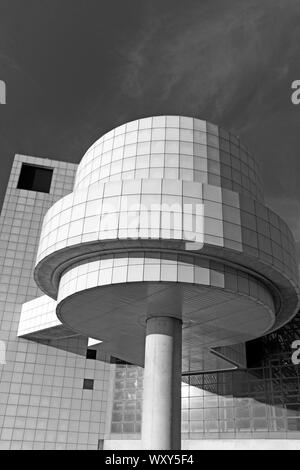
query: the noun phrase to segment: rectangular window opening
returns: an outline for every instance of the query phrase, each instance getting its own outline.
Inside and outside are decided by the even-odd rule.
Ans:
[[[93,390],[94,386],[94,380],[92,379],[84,379],[83,384],[83,389],[92,390]]]
[[[50,192],[51,180],[52,182],[53,169],[45,167],[36,166],[23,163],[21,170],[17,187],[19,189],[29,190],[34,191],[48,193]]]
[[[89,359],[96,360],[97,356],[97,350],[93,349],[87,349],[86,355],[86,359]]]

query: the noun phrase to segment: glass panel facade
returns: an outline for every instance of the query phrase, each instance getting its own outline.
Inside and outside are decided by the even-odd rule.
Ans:
[[[114,387],[113,404],[112,414],[111,433],[123,434],[132,433],[140,433],[141,427],[141,411],[143,375],[143,369],[135,366],[124,364],[117,364],[116,366]]]
[[[231,371],[186,375],[182,376],[182,439],[197,439],[205,437],[220,438],[218,437],[277,438],[300,437],[300,412],[299,369],[290,362],[284,361],[281,353],[280,360],[275,357],[264,367]],[[134,365],[124,364],[116,364],[111,432],[111,434],[122,434],[135,433],[139,439],[141,423],[141,413],[143,377],[143,369]]]

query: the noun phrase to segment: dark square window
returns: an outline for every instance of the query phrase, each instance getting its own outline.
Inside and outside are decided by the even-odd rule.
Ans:
[[[84,379],[83,384],[83,389],[93,390],[94,386],[94,380],[92,379]]]
[[[53,172],[53,169],[44,167],[35,166],[33,165],[23,164],[21,170],[17,187],[18,189],[22,189],[36,191],[40,192],[49,193],[50,189]]]
[[[87,349],[86,356],[87,359],[91,359],[95,360],[97,356],[97,350],[93,349]]]

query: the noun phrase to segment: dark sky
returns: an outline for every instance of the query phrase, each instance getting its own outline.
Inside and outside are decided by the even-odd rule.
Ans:
[[[0,184],[2,200],[14,154],[21,153],[75,162],[79,162],[86,149],[105,132],[126,121],[149,115],[164,114],[183,114],[208,119],[239,135],[263,166],[266,199],[269,206],[285,218],[293,230],[300,250],[300,106],[293,105],[290,98],[292,81],[300,78],[300,0],[49,0],[0,0],[0,79],[5,80],[7,87],[7,105],[0,105],[0,151],[1,161]]]

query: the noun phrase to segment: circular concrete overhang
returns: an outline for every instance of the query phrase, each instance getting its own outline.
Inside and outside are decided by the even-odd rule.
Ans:
[[[224,346],[243,342],[262,335],[271,328],[275,320],[275,316],[272,306],[254,297],[220,288],[186,283],[158,282],[134,282],[132,283],[108,285],[84,290],[75,293],[58,302],[57,309],[57,315],[61,322],[74,330],[86,335],[103,341],[103,349],[108,351],[113,355],[129,362],[143,365],[144,355],[144,341],[146,330],[146,318],[156,315],[182,318],[183,324],[183,362],[192,356],[195,360],[203,348],[210,349],[216,346]]]
[[[278,329],[291,319],[297,312],[299,304],[299,290],[295,282],[273,266],[265,263],[258,259],[221,247],[204,245],[200,250],[193,250],[186,251],[186,243],[182,241],[170,240],[111,240],[103,242],[97,241],[70,247],[58,251],[41,260],[35,268],[35,279],[40,289],[55,300],[58,294],[59,284],[62,274],[78,263],[91,261],[103,255],[112,256],[116,254],[130,251],[135,252],[145,252],[180,253],[184,255],[193,255],[198,258],[212,260],[223,263],[230,267],[249,274],[258,279],[266,286],[273,297],[276,319],[269,332]]]

